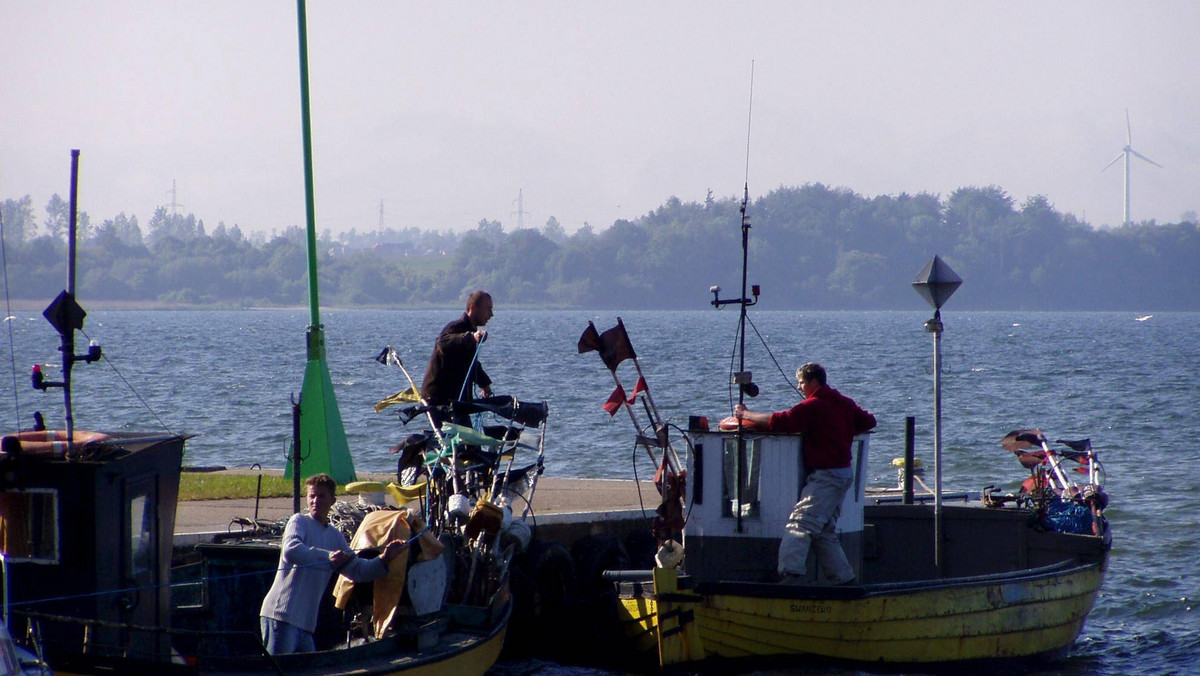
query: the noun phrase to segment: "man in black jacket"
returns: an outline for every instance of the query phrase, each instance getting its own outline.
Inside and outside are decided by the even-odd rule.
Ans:
[[[460,318],[446,325],[438,337],[427,367],[421,388],[421,395],[429,405],[438,406],[461,400],[469,401],[474,398],[474,386],[478,386],[483,397],[491,396],[491,380],[477,360],[478,347],[487,338],[487,333],[483,328],[493,315],[493,302],[489,293],[478,290],[471,293],[466,302],[466,310]]]

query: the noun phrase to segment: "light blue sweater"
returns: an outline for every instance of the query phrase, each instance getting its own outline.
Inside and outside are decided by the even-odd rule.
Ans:
[[[282,621],[312,633],[317,621],[320,602],[333,571],[333,565],[329,560],[330,552],[336,550],[352,551],[342,533],[333,526],[323,525],[308,514],[295,514],[289,520],[282,539],[280,561],[272,586],[261,606],[260,615]],[[371,581],[387,575],[388,567],[380,558],[366,560],[354,557],[338,572],[356,582]]]

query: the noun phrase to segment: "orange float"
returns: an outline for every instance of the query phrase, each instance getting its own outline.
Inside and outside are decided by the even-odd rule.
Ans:
[[[8,439],[16,439],[19,444],[21,452],[36,455],[50,455],[61,457],[65,455],[69,446],[67,432],[63,430],[42,430],[21,432],[16,434],[6,435],[2,438],[3,447],[7,448],[12,442]],[[75,430],[71,436],[76,447],[82,446],[89,443],[105,441],[109,439],[108,435],[97,432]]]
[[[745,418],[739,419],[734,416],[728,416],[720,421],[718,426],[721,431],[737,431],[740,422],[742,430],[751,431],[766,431],[767,426],[750,420]]]

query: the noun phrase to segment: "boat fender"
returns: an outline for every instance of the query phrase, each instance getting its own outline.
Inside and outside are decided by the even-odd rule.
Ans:
[[[655,561],[658,568],[675,568],[679,566],[683,559],[684,555],[684,550],[683,545],[673,540],[667,540],[659,549],[655,556]]]
[[[508,527],[504,530],[505,541],[515,544],[518,553],[525,552],[528,548],[533,535],[530,527],[525,521],[512,521]]]

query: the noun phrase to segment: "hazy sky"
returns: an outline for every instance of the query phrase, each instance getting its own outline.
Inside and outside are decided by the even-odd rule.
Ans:
[[[671,195],[688,202],[740,194],[747,175],[752,199],[780,186],[819,182],[864,194],[947,193],[963,185],[999,185],[1020,203],[1035,193],[1099,226],[1122,221],[1122,163],[1100,172],[1125,147],[1128,108],[1134,148],[1165,167],[1133,160],[1132,218],[1176,222],[1186,210],[1200,211],[1200,2],[1010,2],[598,2],[337,2],[315,0],[307,6],[318,231],[369,230],[385,226],[463,230],[486,217],[515,230],[521,193],[525,227],[539,227],[553,215],[571,232],[587,221],[597,228],[653,210]],[[81,148],[80,205],[96,224],[123,211],[147,222],[177,184],[177,201],[212,228],[219,222],[266,232],[305,222],[296,5],[286,0],[122,0],[118,2],[0,0],[0,198],[32,197],[40,223],[51,194],[68,195],[70,148]],[[752,61],[755,86],[747,173],[747,126]]]

